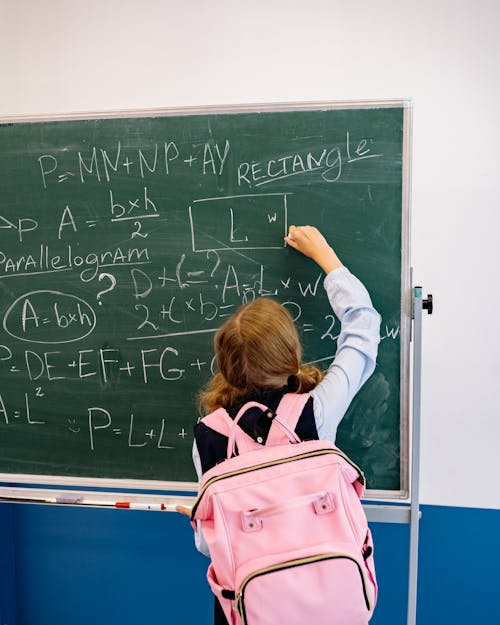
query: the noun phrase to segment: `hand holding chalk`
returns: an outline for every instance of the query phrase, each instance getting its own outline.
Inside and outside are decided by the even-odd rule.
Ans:
[[[286,243],[295,249],[316,262],[327,274],[331,271],[342,266],[341,262],[332,248],[318,229],[311,226],[298,226],[291,225],[289,228],[289,234],[285,238]]]

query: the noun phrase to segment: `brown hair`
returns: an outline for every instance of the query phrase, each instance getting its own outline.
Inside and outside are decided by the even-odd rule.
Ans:
[[[324,375],[318,368],[308,365],[301,365],[302,350],[297,329],[291,316],[284,306],[271,299],[262,297],[239,308],[218,330],[214,339],[214,346],[218,371],[199,396],[200,409],[204,413],[212,411],[219,407],[231,408],[239,399],[263,389],[279,388],[288,383],[291,391],[298,393],[307,392],[316,386]]]

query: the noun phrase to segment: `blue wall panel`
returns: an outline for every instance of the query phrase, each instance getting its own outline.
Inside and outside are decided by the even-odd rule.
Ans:
[[[420,535],[419,579],[417,620],[423,625],[498,625],[500,621],[500,610],[498,602],[499,569],[498,540],[500,536],[500,510],[492,510],[431,506],[423,506]]]
[[[15,554],[14,549],[14,541],[13,506],[10,504],[0,504],[0,625],[16,625],[16,606],[17,604],[16,591]]]
[[[18,506],[16,513],[17,535],[17,561],[19,584],[18,625],[108,625],[113,623],[128,624],[163,622],[208,623],[204,618],[210,608],[210,593],[203,580],[207,559],[193,550],[192,531],[186,519],[171,513],[31,506]]]
[[[0,589],[2,625],[108,625],[114,623],[133,625],[156,622],[207,625],[211,624],[212,598],[204,576],[208,560],[194,550],[191,527],[186,518],[170,513],[71,508],[1,504],[0,509]],[[495,625],[499,622],[495,601],[497,593],[496,539],[500,528],[500,511],[423,506],[420,534],[420,553],[418,607],[418,625],[468,624]],[[393,524],[373,524],[380,595],[372,625],[406,625],[409,526]],[[17,613],[12,599],[17,593]]]
[[[378,523],[370,525],[373,535],[377,577],[379,588],[377,606],[371,621],[371,625],[406,625],[408,576],[409,533],[409,525]]]

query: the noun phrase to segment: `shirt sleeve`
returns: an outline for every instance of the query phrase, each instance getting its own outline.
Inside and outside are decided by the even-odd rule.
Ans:
[[[197,527],[194,533],[195,545],[198,551],[207,556],[210,557],[208,546],[204,538],[202,530],[200,521],[197,521]],[[198,484],[200,484],[202,476],[201,462],[200,457],[197,446],[196,441],[194,441],[193,446],[192,454],[193,462],[198,478]]]
[[[311,392],[314,404],[314,414],[319,438],[335,442],[337,428],[355,395],[374,371],[380,337],[380,316],[373,307],[369,294],[363,284],[345,266],[331,271],[325,278],[324,286],[333,310],[341,323],[340,333],[337,340],[337,352],[324,378]]]

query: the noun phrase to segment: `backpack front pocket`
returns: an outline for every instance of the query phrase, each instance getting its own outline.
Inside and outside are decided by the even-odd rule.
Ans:
[[[293,559],[260,568],[256,568],[241,580],[236,598],[236,605],[243,625],[275,625],[282,622],[288,625],[301,625],[305,622],[312,622],[316,625],[366,625],[372,610],[371,601],[364,573],[364,565],[348,554],[336,553],[328,553],[309,557]]]

